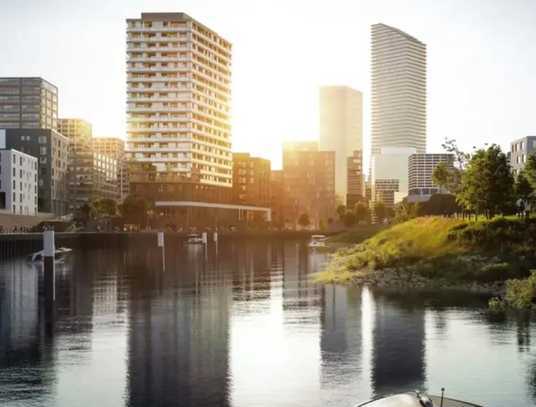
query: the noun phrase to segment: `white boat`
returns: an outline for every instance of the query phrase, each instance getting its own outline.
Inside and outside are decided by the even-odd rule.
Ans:
[[[186,244],[190,245],[194,245],[203,244],[204,242],[202,236],[198,234],[189,234],[187,237]]]
[[[309,248],[319,248],[326,247],[326,243],[327,237],[324,235],[312,235],[310,241],[308,245]]]
[[[442,396],[427,395],[416,390],[415,392],[411,392],[384,397],[373,400],[357,405],[356,407],[483,407],[473,403],[447,398],[442,395]]]
[[[56,249],[54,254],[55,260],[56,261],[63,261],[67,255],[68,255],[72,252],[72,248],[63,247],[61,247]],[[29,260],[32,262],[42,262],[44,258],[44,251],[42,250],[37,252],[36,252],[29,256]]]

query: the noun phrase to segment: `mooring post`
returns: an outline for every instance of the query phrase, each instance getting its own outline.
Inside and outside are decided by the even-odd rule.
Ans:
[[[157,246],[161,248],[162,260],[162,270],[165,271],[165,247],[164,232],[158,232],[157,235]]]
[[[218,233],[216,230],[213,234],[213,239],[215,246],[216,254],[218,250]]]
[[[47,311],[53,307],[55,300],[55,236],[53,230],[46,230],[43,234],[43,259],[44,283],[45,301],[47,305]]]

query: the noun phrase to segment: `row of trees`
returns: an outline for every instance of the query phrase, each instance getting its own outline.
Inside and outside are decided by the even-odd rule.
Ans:
[[[388,207],[382,202],[376,202],[373,208],[371,208],[362,202],[358,202],[353,208],[349,208],[344,205],[339,205],[337,208],[337,214],[339,218],[339,221],[347,227],[351,227],[360,223],[371,223],[373,213],[377,222],[383,222],[391,219],[396,215],[392,208]]]
[[[536,155],[529,156],[524,169],[514,176],[507,156],[496,144],[477,150],[471,155],[460,151],[454,140],[447,140],[443,145],[446,151],[453,153],[455,157],[455,167],[449,167],[445,164],[441,164],[436,167],[433,174],[433,180],[436,185],[449,191],[453,194],[453,198],[440,198],[452,200],[448,210],[489,217],[500,214],[504,215],[517,213],[527,215],[536,208]]]
[[[105,218],[121,217],[123,222],[127,224],[146,225],[148,217],[152,209],[151,203],[141,197],[129,194],[121,204],[117,204],[116,200],[104,198],[96,200],[84,205],[79,211],[78,220],[86,224],[90,221]]]

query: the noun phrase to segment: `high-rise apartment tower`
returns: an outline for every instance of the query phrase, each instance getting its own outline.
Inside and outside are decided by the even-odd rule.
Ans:
[[[158,178],[168,180],[181,178],[187,181],[195,178],[199,183],[227,187],[232,185],[231,133],[229,113],[231,90],[231,44],[212,30],[183,13],[142,13],[140,18],[127,20],[127,133],[128,137],[127,152],[130,159],[145,164],[153,164]]]
[[[383,24],[373,24],[372,30],[372,154],[379,154],[382,148],[414,148],[417,153],[424,153],[426,148],[426,45],[420,41],[396,28]]]

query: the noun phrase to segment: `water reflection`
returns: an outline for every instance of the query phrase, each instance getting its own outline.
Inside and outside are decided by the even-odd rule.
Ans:
[[[75,253],[71,260],[57,268],[57,300],[53,324],[44,312],[41,297],[42,271],[21,260],[0,263],[0,405],[70,406],[75,405],[124,406],[264,406],[268,405],[349,406],[375,395],[423,387],[435,391],[444,385],[451,394],[494,406],[524,406],[536,402],[536,361],[531,337],[535,332],[532,317],[494,316],[484,312],[486,298],[455,293],[391,293],[350,287],[314,285],[310,276],[322,268],[327,255],[310,251],[304,241],[235,240],[222,242],[216,247],[186,246],[180,241],[167,242],[164,270],[161,251],[133,244],[123,250],[88,250]]]

